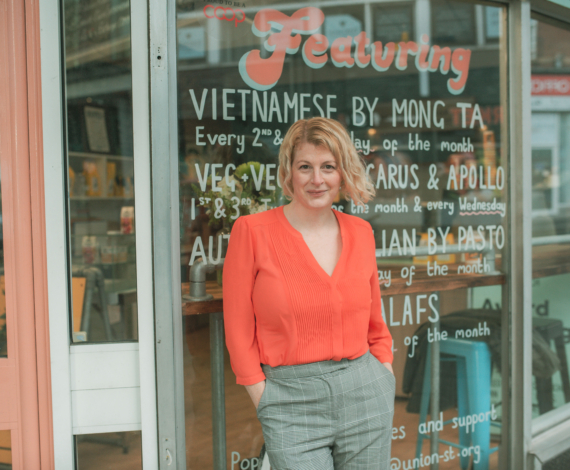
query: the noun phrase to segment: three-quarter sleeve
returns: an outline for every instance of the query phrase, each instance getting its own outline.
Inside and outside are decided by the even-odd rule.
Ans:
[[[392,337],[384,320],[382,314],[381,296],[380,291],[378,271],[376,261],[376,252],[374,236],[371,229],[368,243],[371,258],[373,262],[370,284],[372,297],[368,338],[369,347],[371,354],[375,356],[379,361],[383,363],[387,362],[392,363],[393,359],[392,344]]]
[[[245,217],[239,217],[235,223],[231,233],[223,270],[223,297],[226,344],[230,354],[231,365],[237,379],[237,383],[243,385],[250,385],[263,381],[265,377],[260,364],[260,355],[256,332],[256,323],[252,299],[253,288],[256,274],[254,250],[254,243],[251,230]]]

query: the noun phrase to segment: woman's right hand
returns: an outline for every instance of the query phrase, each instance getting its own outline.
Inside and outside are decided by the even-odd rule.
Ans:
[[[251,385],[245,387],[250,396],[251,399],[256,409],[257,409],[263,393],[265,389],[266,384],[265,380],[258,383]]]

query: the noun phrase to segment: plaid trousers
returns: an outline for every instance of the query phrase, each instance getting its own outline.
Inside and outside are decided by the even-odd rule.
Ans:
[[[268,456],[273,470],[389,470],[392,423],[394,409],[395,377],[373,356],[368,352],[355,360],[327,361],[298,365],[273,367],[261,365],[266,377],[266,386],[257,409],[257,416],[261,423]]]

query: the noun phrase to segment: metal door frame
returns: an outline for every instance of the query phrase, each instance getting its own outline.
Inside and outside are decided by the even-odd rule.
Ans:
[[[149,123],[148,9],[146,0],[130,0],[131,16],[133,123],[135,191],[137,294],[139,341],[124,344],[108,343],[85,345],[72,344],[70,332],[68,246],[66,204],[65,128],[63,36],[62,25],[62,0],[41,0],[39,4],[41,32],[41,61],[46,230],[50,340],[54,454],[55,469],[74,470],[76,466],[74,436],[80,433],[142,430],[142,459],[145,470],[158,469],[155,339],[151,211],[151,183]],[[87,352],[91,354],[95,361],[107,357],[107,366],[122,360],[126,353],[132,359],[128,370],[132,376],[131,393],[128,397],[129,403],[140,398],[140,410],[135,407],[129,422],[103,424],[99,429],[79,429],[74,419],[73,386],[75,375],[72,364]],[[101,366],[102,372],[94,375],[105,375],[105,368]],[[111,384],[108,390],[118,389]]]
[[[176,0],[148,0],[149,23],[150,117],[152,208],[154,305],[156,334],[155,345],[157,370],[158,434],[160,468],[186,470],[183,350],[180,259],[178,150],[176,51]]]

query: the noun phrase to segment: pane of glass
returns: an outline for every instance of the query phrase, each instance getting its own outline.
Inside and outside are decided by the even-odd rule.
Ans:
[[[531,26],[532,56],[532,213],[533,257],[533,416],[539,416],[570,402],[570,383],[568,361],[570,350],[570,299],[567,287],[570,281],[570,77],[567,70],[570,65],[570,31],[534,19]]]
[[[77,470],[98,470],[102,469],[117,470],[135,470],[142,469],[141,431],[126,432],[90,434],[76,436]]]
[[[225,10],[209,7],[193,9],[190,2],[178,2],[178,106],[182,292],[185,344],[184,353],[187,469],[211,468],[223,445],[214,438],[220,422],[211,417],[225,405],[228,468],[262,468],[258,458],[265,437],[245,387],[237,385],[225,344],[218,337],[222,294],[220,268],[206,274],[206,296],[194,289],[199,284],[188,282],[203,261],[215,265],[224,258],[230,233],[237,217],[275,209],[287,203],[278,181],[278,153],[283,136],[296,119],[323,116],[338,120],[348,131],[362,158],[377,195],[363,208],[341,197],[333,205],[336,210],[367,220],[374,230],[384,318],[393,337],[396,400],[392,439],[392,468],[414,468],[414,459],[421,459],[420,469],[439,461],[441,469],[467,468],[470,461],[498,469],[498,446],[501,440],[501,352],[502,290],[508,278],[501,260],[507,243],[505,228],[508,160],[506,150],[505,65],[504,8],[487,7],[477,16],[474,4],[449,1],[432,3],[422,10],[413,2],[347,2],[346,6],[327,6],[314,2],[270,2],[258,0],[241,7],[224,5]],[[310,17],[315,24],[297,24],[296,43],[284,50],[286,18]],[[494,41],[484,47],[473,46],[477,29]],[[213,389],[225,378],[225,402]],[[429,405],[429,393],[439,388],[440,396]],[[245,56],[256,57],[258,68],[251,67]],[[460,442],[465,447],[455,448],[442,441]],[[297,13],[304,5],[316,9]],[[434,375],[425,373],[433,365]]]
[[[461,45],[471,45],[475,44],[475,24],[474,5],[470,3],[464,3],[444,1],[432,2],[433,8],[433,40],[435,44],[450,45],[456,46]],[[497,12],[497,8],[489,7],[489,10]]]
[[[66,69],[68,190],[70,246],[72,270],[73,342],[91,342],[137,340],[137,312],[134,219],[134,174],[130,29],[130,4],[128,0],[66,0],[64,4]]]
[[[4,252],[3,247],[3,228],[4,224],[2,210],[2,201],[1,190],[0,192],[0,237],[2,237],[0,243],[0,357],[7,357],[7,332],[6,309],[5,286]],[[1,180],[0,182],[0,188],[1,186]]]
[[[391,41],[396,42],[409,40],[414,35],[413,28],[413,4],[407,4],[394,6],[387,11],[384,9],[375,9],[375,29],[374,27],[375,40],[386,43]]]
[[[11,442],[11,431],[7,430],[2,430],[4,431],[0,431],[0,470],[12,470]]]

